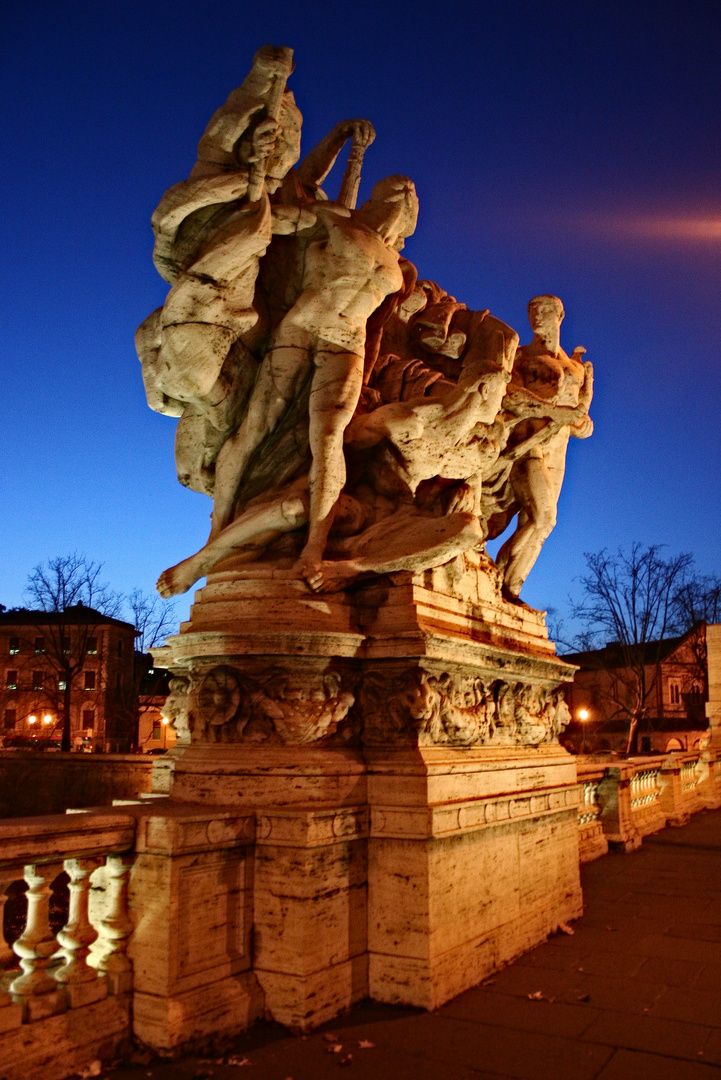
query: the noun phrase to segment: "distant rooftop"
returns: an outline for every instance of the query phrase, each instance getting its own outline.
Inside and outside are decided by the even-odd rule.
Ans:
[[[48,611],[20,608],[16,608],[0,612],[0,626],[13,626],[26,625],[30,626],[49,625],[56,623],[73,624],[105,624],[114,625],[119,628],[132,630],[137,633],[134,626],[129,622],[108,616],[88,606],[79,603],[60,611]]]

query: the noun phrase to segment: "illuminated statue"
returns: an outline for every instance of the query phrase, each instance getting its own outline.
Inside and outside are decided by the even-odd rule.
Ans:
[[[215,500],[207,545],[162,574],[157,587],[164,596],[177,595],[230,556],[234,566],[273,568],[320,591],[338,589],[360,576],[436,567],[498,535],[517,513],[517,529],[498,555],[506,598],[515,599],[554,523],[569,436],[590,435],[591,367],[560,349],[561,301],[539,296],[528,305],[534,340],[517,352],[518,334],[485,311],[473,312],[432,281],[417,281],[416,269],[398,253],[417,222],[418,202],[412,180],[396,175],[376,184],[368,201],[355,209],[362,159],[376,133],[363,119],[341,123],[295,168],[300,155],[301,116],[285,84],[293,68],[291,50],[265,47],[256,54],[250,74],[207,124],[190,177],[167,191],[153,216],[156,267],[172,286],[165,303],[142,324],[136,336],[148,401],[153,409],[179,418],[175,458],[181,482]],[[353,142],[338,201],[329,202],[320,187],[348,138]]]

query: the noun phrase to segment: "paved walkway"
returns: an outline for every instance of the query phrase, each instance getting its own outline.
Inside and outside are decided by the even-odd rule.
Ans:
[[[645,840],[641,850],[629,855],[611,854],[581,869],[587,914],[575,924],[574,936],[559,934],[477,988],[467,992],[434,1013],[364,1004],[308,1037],[293,1037],[275,1025],[262,1024],[238,1039],[227,1054],[248,1065],[188,1060],[171,1064],[152,1063],[114,1070],[111,1080],[203,1080],[326,1080],[343,1076],[351,1080],[487,1080],[510,1077],[532,1080],[707,1080],[721,1076],[721,810],[697,814],[684,829],[668,829]]]

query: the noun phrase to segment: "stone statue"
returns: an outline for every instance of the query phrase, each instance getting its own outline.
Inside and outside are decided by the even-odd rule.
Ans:
[[[507,486],[510,503],[502,523],[518,513],[517,529],[498,552],[497,564],[504,574],[504,593],[507,599],[517,600],[520,590],[556,522],[556,509],[564,474],[568,437],[586,438],[593,432],[593,425],[588,415],[593,389],[593,369],[591,363],[579,361],[586,349],[577,346],[570,358],[560,346],[560,326],[565,314],[561,300],[554,296],[542,295],[531,300],[528,306],[530,324],[534,334],[532,341],[518,349],[504,409],[515,422],[509,435],[507,460],[512,461]]]
[[[165,304],[142,324],[136,336],[148,401],[156,411],[179,417],[175,459],[181,482],[214,498],[210,535],[203,549],[162,573],[157,588],[166,597],[185,591],[220,563],[300,579],[317,592],[338,590],[361,576],[431,569],[485,544],[518,515],[517,529],[498,554],[505,597],[514,601],[553,526],[569,435],[590,435],[591,367],[560,349],[561,301],[538,296],[528,305],[534,339],[519,351],[517,333],[486,311],[473,312],[433,282],[422,280],[400,251],[417,224],[418,201],[412,180],[394,175],[376,184],[364,205],[355,207],[363,155],[376,135],[371,124],[360,119],[339,124],[299,165],[301,117],[286,83],[293,67],[291,50],[265,47],[256,54],[250,74],[209,121],[189,178],[167,191],[153,216],[155,265],[172,286]],[[348,138],[353,142],[338,201],[329,202],[320,187]]]
[[[184,592],[205,575],[186,622],[152,656],[173,675],[165,713],[177,730],[177,745],[155,766],[155,790],[170,796],[156,811],[159,860],[180,866],[164,893],[168,910],[184,917],[197,894],[214,902],[195,906],[220,935],[220,975],[189,991],[186,978],[170,978],[163,1015],[182,1016],[172,1033],[180,1042],[198,1017],[206,1024],[209,992],[220,1002],[208,1025],[235,1025],[262,1012],[299,1030],[311,1029],[361,997],[435,1007],[474,984],[580,912],[576,766],[557,740],[570,715],[561,696],[575,669],[557,657],[542,614],[523,606],[517,594],[553,523],[569,435],[590,434],[591,368],[559,347],[560,300],[539,296],[529,305],[534,340],[520,350],[517,332],[486,310],[474,311],[417,271],[400,250],[417,225],[418,198],[401,165],[358,200],[361,169],[376,132],[367,120],[344,121],[299,162],[301,118],[286,84],[293,68],[291,50],[263,47],[248,76],[209,121],[189,178],[167,191],[153,217],[156,265],[171,287],[165,304],[138,329],[137,342],[150,407],[178,418],[175,454],[180,482],[214,499],[210,534],[203,548],[161,573],[157,587],[164,597]],[[321,186],[345,143],[351,144],[338,199],[328,200]],[[218,892],[220,858],[233,899],[233,933],[213,912],[229,906]],[[484,547],[518,516],[517,528],[495,565]],[[189,887],[183,869],[189,852],[198,852]],[[312,929],[321,919],[328,942],[321,951]]]

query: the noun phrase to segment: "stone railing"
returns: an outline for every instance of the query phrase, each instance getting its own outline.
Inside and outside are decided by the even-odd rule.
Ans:
[[[151,791],[153,765],[159,759],[150,755],[128,755],[68,753],[43,753],[30,750],[14,751],[0,749],[0,819],[64,813],[67,808],[111,806],[114,799],[138,799],[142,793]]]
[[[600,785],[605,775],[605,765],[588,763],[584,767],[583,774],[579,763],[578,776],[580,800],[578,811],[579,849],[585,862],[607,853],[608,849],[608,842],[605,836],[601,819],[601,806],[598,795]]]
[[[581,861],[589,861],[604,853],[608,847],[629,851],[638,847],[644,837],[669,825],[681,825],[688,821],[690,815],[704,808],[721,807],[721,762],[714,751],[703,750],[691,753],[676,753],[661,756],[607,761],[578,759],[577,770],[580,795],[579,820],[579,848]]]
[[[57,1068],[66,1050],[68,1068],[94,1059],[121,1045],[129,1037],[132,970],[126,951],[132,927],[128,912],[128,879],[133,860],[136,820],[132,815],[112,811],[22,819],[0,823],[0,914],[6,915],[0,926],[16,923],[12,947],[0,933],[0,1076],[66,1075]],[[67,889],[67,903],[52,903]],[[34,1025],[31,1037],[27,1032],[27,1025]],[[64,925],[57,927],[57,914]]]
[[[132,1039],[163,1054],[182,1043],[209,1037],[218,1030],[242,1030],[263,1012],[263,995],[252,971],[254,813],[172,802],[167,796],[150,796],[140,800],[119,800],[115,807],[0,822],[0,1033],[0,1076],[5,1080],[59,1080],[117,1055]]]

